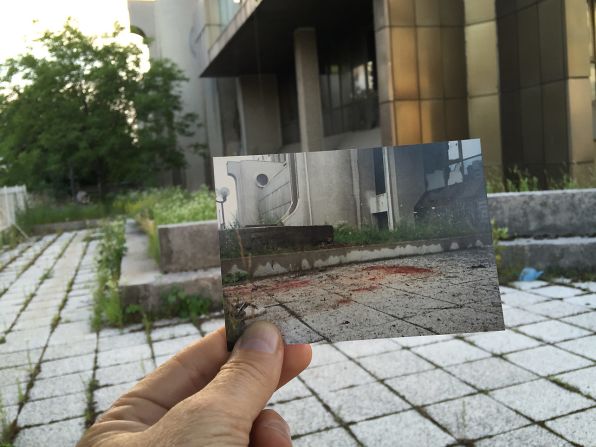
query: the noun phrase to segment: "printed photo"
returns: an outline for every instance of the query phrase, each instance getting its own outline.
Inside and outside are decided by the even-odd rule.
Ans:
[[[488,331],[504,329],[479,139],[407,146],[213,158],[219,231],[224,307],[228,342],[231,347],[247,325],[256,320],[268,320],[278,325],[287,343],[303,343]]]

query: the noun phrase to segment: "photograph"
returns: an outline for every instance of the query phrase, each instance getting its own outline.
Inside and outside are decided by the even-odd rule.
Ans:
[[[224,306],[228,342],[231,347],[250,323],[257,320],[268,320],[278,325],[286,343],[305,343],[503,330],[504,326],[488,209],[480,143],[477,139],[407,146],[213,158],[219,234]]]

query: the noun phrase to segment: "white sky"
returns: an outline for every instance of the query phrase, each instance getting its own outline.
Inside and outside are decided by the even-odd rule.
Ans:
[[[55,30],[61,29],[68,17],[72,17],[74,24],[86,34],[97,35],[111,32],[116,21],[129,30],[130,23],[127,0],[0,0],[0,63],[8,57],[16,56],[26,51],[28,42],[37,37],[46,29]],[[34,20],[39,22],[33,25]]]

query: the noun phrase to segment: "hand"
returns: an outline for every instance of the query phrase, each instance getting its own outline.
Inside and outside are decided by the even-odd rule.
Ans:
[[[274,391],[299,374],[310,363],[311,349],[309,345],[284,345],[278,329],[270,323],[257,322],[249,326],[237,343],[231,355],[227,352],[224,327],[187,347],[150,374],[117,400],[86,433],[80,441],[77,447],[148,446],[232,446],[285,447],[292,446],[288,424],[274,410],[263,410]]]

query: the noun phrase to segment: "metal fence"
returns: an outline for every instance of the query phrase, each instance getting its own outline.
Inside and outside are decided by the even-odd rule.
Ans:
[[[17,212],[25,208],[27,200],[27,190],[25,186],[14,186],[12,187],[4,187],[0,188],[0,231],[1,231],[15,224]]]

